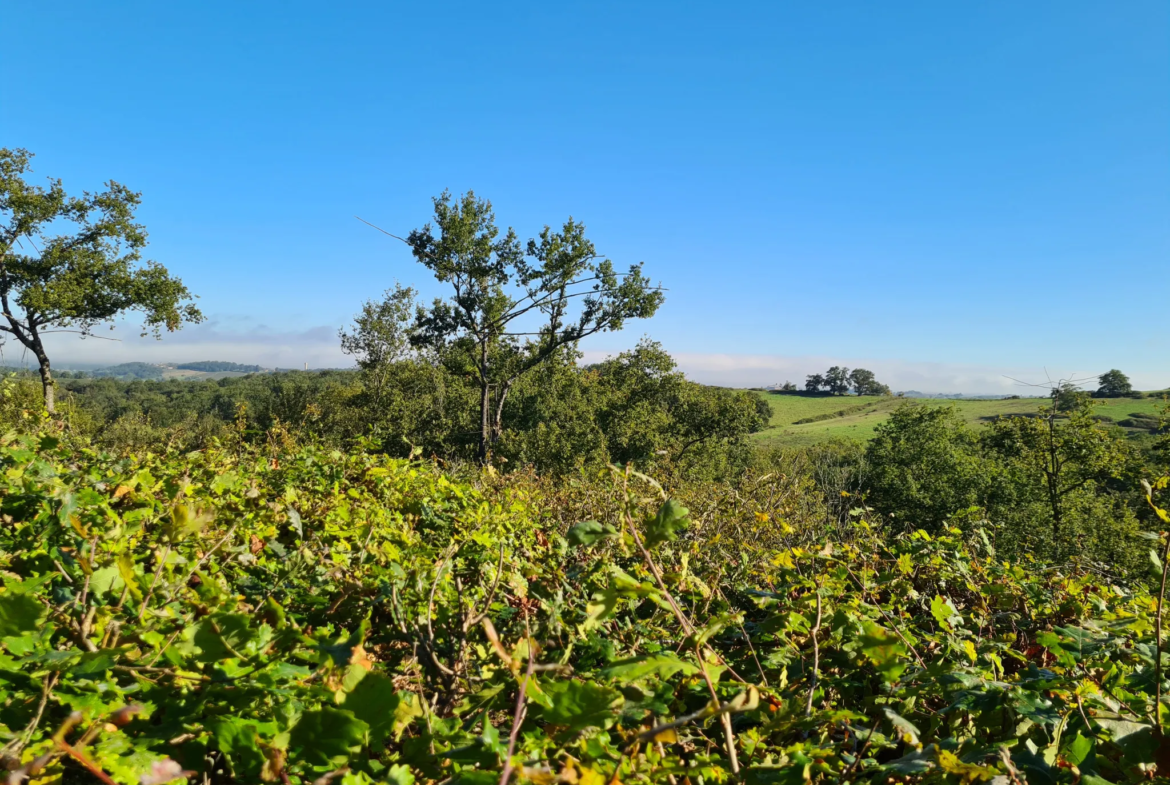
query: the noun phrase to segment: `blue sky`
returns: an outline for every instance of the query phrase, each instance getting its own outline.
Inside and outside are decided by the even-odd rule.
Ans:
[[[438,293],[406,249],[354,220],[355,214],[402,234],[426,222],[436,193],[472,189],[494,201],[498,218],[526,237],[571,215],[585,222],[596,245],[620,265],[638,261],[671,291],[657,318],[587,344],[592,354],[620,350],[647,333],[677,354],[694,378],[744,384],[796,378],[834,360],[881,369],[896,387],[981,391],[1000,386],[1002,374],[1089,373],[1120,366],[1145,387],[1170,385],[1166,294],[1170,289],[1170,3],[1160,0],[1026,2],[494,3],[37,2],[8,0],[0,62],[0,145],[31,148],[38,175],[62,177],[69,189],[93,188],[111,177],[142,191],[151,254],[198,292],[210,323],[155,345],[64,342],[55,351],[67,361],[235,359],[286,365],[341,366],[334,334],[361,304],[398,280]]]

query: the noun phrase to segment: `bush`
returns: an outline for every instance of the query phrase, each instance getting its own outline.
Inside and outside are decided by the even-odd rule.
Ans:
[[[334,780],[344,783],[498,782],[505,768],[519,781],[744,781],[1013,779],[1065,783],[1090,777],[1140,783],[1161,759],[1153,722],[1156,600],[1142,587],[1105,582],[1080,566],[1012,565],[996,555],[990,533],[977,523],[885,538],[861,509],[831,542],[801,527],[796,503],[810,489],[774,473],[754,476],[745,491],[706,499],[695,485],[689,507],[630,469],[564,486],[520,473],[447,475],[432,464],[292,444],[281,434],[184,455],[117,458],[68,435],[43,432],[0,439],[0,671],[2,752],[11,778],[164,782],[184,775],[218,783]]]

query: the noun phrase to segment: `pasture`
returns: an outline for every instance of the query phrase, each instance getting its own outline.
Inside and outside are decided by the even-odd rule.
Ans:
[[[1042,398],[998,399],[901,398],[889,396],[831,396],[819,397],[776,394],[762,391],[757,393],[772,405],[773,415],[768,427],[753,436],[762,444],[769,446],[798,446],[836,439],[866,441],[873,437],[876,426],[885,421],[895,409],[904,405],[954,406],[970,424],[986,423],[1000,416],[1025,415],[1035,413],[1048,399]],[[1129,398],[1095,399],[1098,414],[1104,419],[1124,426],[1135,424],[1133,420],[1157,420],[1166,401],[1157,396],[1138,399]]]

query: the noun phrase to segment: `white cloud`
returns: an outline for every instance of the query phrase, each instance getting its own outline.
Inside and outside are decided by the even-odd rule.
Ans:
[[[182,362],[218,360],[285,368],[326,368],[353,367],[353,359],[341,353],[336,328],[328,325],[307,326],[301,329],[274,329],[247,317],[221,315],[174,333],[164,333],[162,339],[142,338],[133,324],[121,324],[113,331],[99,332],[118,341],[61,334],[45,337],[56,368],[91,367],[129,362]],[[1037,382],[1072,375],[1072,370],[948,363],[919,362],[893,359],[677,352],[673,355],[687,377],[702,383],[736,387],[759,387],[791,381],[802,387],[806,375],[821,372],[833,365],[868,368],[895,391],[914,390],[925,392],[980,394],[1033,394],[1037,392],[1014,382],[1011,378]],[[14,341],[0,345],[0,365],[33,365],[33,359]],[[1136,389],[1164,389],[1170,381],[1164,374],[1135,370],[1131,377]],[[596,362],[615,353],[587,349],[583,362]]]
[[[113,331],[98,330],[98,338],[83,338],[70,334],[48,335],[45,339],[54,366],[61,368],[109,365],[131,362],[189,362],[203,360],[218,360],[260,365],[265,367],[302,368],[306,362],[310,368],[350,367],[354,361],[341,352],[336,328],[322,325],[289,330],[273,329],[245,318],[221,317],[171,333],[163,333],[161,340],[140,337],[136,326],[120,324]],[[32,360],[16,342],[9,341],[2,347],[3,357],[0,364],[33,364]]]
[[[680,369],[691,379],[702,383],[735,387],[761,387],[790,381],[802,388],[807,375],[824,371],[835,364],[851,368],[862,367],[873,370],[878,379],[896,391],[914,390],[931,393],[999,394],[1036,394],[1040,391],[1021,386],[1013,378],[1035,383],[1044,382],[1048,373],[1054,378],[1067,377],[1071,372],[1052,369],[948,363],[917,362],[893,359],[732,354],[728,353],[680,353],[673,354]],[[611,355],[599,352],[586,352],[585,362],[594,362]],[[1157,389],[1152,378],[1147,386],[1142,389]],[[1146,379],[1134,376],[1135,384]]]

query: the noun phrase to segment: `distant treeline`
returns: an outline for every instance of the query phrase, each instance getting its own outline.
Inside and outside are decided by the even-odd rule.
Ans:
[[[132,362],[88,370],[59,370],[54,373],[60,379],[111,378],[127,381],[140,380],[162,381],[168,366],[179,370],[186,370],[207,373],[258,373],[264,370],[261,366],[222,361],[198,361],[167,366],[141,362]],[[0,366],[0,373],[35,373],[34,369],[6,366]]]
[[[195,362],[185,363],[175,365],[175,369],[215,373],[224,372],[247,373],[257,373],[264,370],[260,365],[249,365],[223,361],[199,361]]]

